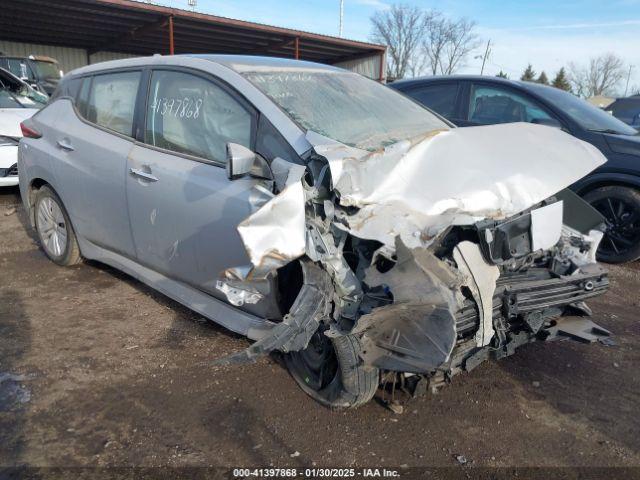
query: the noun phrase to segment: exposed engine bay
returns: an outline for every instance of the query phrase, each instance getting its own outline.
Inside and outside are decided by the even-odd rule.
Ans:
[[[384,370],[414,374],[416,379],[446,380],[462,370],[470,370],[485,360],[512,355],[518,346],[535,341],[568,338],[590,341],[610,334],[586,318],[591,313],[584,301],[608,290],[607,272],[594,259],[602,234],[603,218],[566,187],[606,161],[595,148],[555,129],[525,123],[434,132],[372,152],[359,150],[309,132],[310,151],[305,166],[272,161],[276,194],[238,228],[253,265],[234,267],[222,273],[218,286],[234,306],[261,301],[270,287],[283,279],[289,264],[299,261],[304,275],[304,285],[291,310],[248,349],[226,360],[246,361],[274,350],[289,352],[305,349],[319,328],[326,337],[357,336],[362,346],[360,357],[363,363]]]

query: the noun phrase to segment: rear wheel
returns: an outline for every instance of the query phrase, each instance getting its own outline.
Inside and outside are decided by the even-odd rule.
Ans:
[[[607,226],[606,232],[597,252],[598,260],[609,263],[620,263],[632,261],[640,258],[640,192],[632,188],[619,186],[608,186],[595,189],[584,195],[584,199],[588,202],[605,217]]]
[[[377,368],[363,365],[359,356],[360,344],[358,337],[351,335],[346,335],[333,338],[327,337],[324,333],[325,327],[321,326],[311,339],[306,349],[298,352],[291,352],[285,355],[285,361],[290,372],[295,380],[306,393],[324,405],[333,408],[357,407],[366,403],[373,397],[379,384],[379,372]]]
[[[59,197],[51,188],[44,186],[38,190],[35,199],[35,227],[42,247],[48,257],[57,264],[63,266],[75,265],[81,261],[80,251],[67,213]]]

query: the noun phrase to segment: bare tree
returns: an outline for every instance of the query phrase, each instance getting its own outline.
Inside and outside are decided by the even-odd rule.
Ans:
[[[625,65],[623,60],[619,57],[612,53],[607,53],[597,57],[591,58],[587,67],[574,64],[570,64],[570,81],[576,94],[586,98],[598,95],[614,94],[616,88],[625,76]]]
[[[417,7],[397,3],[387,10],[376,12],[371,18],[373,30],[371,37],[373,41],[387,45],[387,76],[396,79],[403,78],[412,68],[426,25],[426,17],[423,11]]]
[[[478,46],[478,38],[475,32],[475,23],[467,19],[449,19],[436,10],[423,10],[417,7],[401,4],[395,4],[390,9],[377,12],[371,19],[373,29],[371,39],[388,46],[387,72],[389,77],[402,78],[408,74],[415,76],[427,71],[433,74],[451,74],[463,65],[469,53]]]
[[[452,74],[460,67],[464,65],[466,58],[471,51],[478,47],[478,38],[474,31],[476,25],[475,22],[464,18],[450,22],[449,35],[449,41],[445,49],[445,61],[440,63],[443,65],[442,74]]]
[[[430,74],[452,74],[463,65],[469,53],[478,46],[478,38],[474,31],[476,23],[465,18],[454,20],[445,17],[439,12],[433,10],[425,13],[426,30],[421,43],[423,53],[426,58]]]

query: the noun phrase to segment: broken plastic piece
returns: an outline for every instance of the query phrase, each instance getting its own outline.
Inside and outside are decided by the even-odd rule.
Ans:
[[[476,337],[476,342],[478,347],[488,345],[494,335],[493,320],[493,297],[496,286],[496,282],[500,274],[498,267],[490,265],[486,262],[478,245],[471,242],[467,241],[458,244],[454,249],[453,256],[460,270],[466,278],[465,285],[470,289],[479,309],[480,322]]]

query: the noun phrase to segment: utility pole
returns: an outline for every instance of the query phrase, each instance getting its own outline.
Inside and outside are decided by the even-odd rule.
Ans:
[[[343,33],[343,26],[344,6],[344,0],[340,0],[340,5],[339,24],[339,37],[342,37]]]
[[[484,71],[486,60],[487,60],[489,55],[490,55],[490,44],[491,40],[489,39],[487,43],[486,49],[484,54],[483,59],[481,70],[481,74],[482,76]]]
[[[626,82],[624,97],[626,97],[628,92],[628,88],[630,79],[631,73],[633,66],[634,65],[629,65],[629,70]]]

